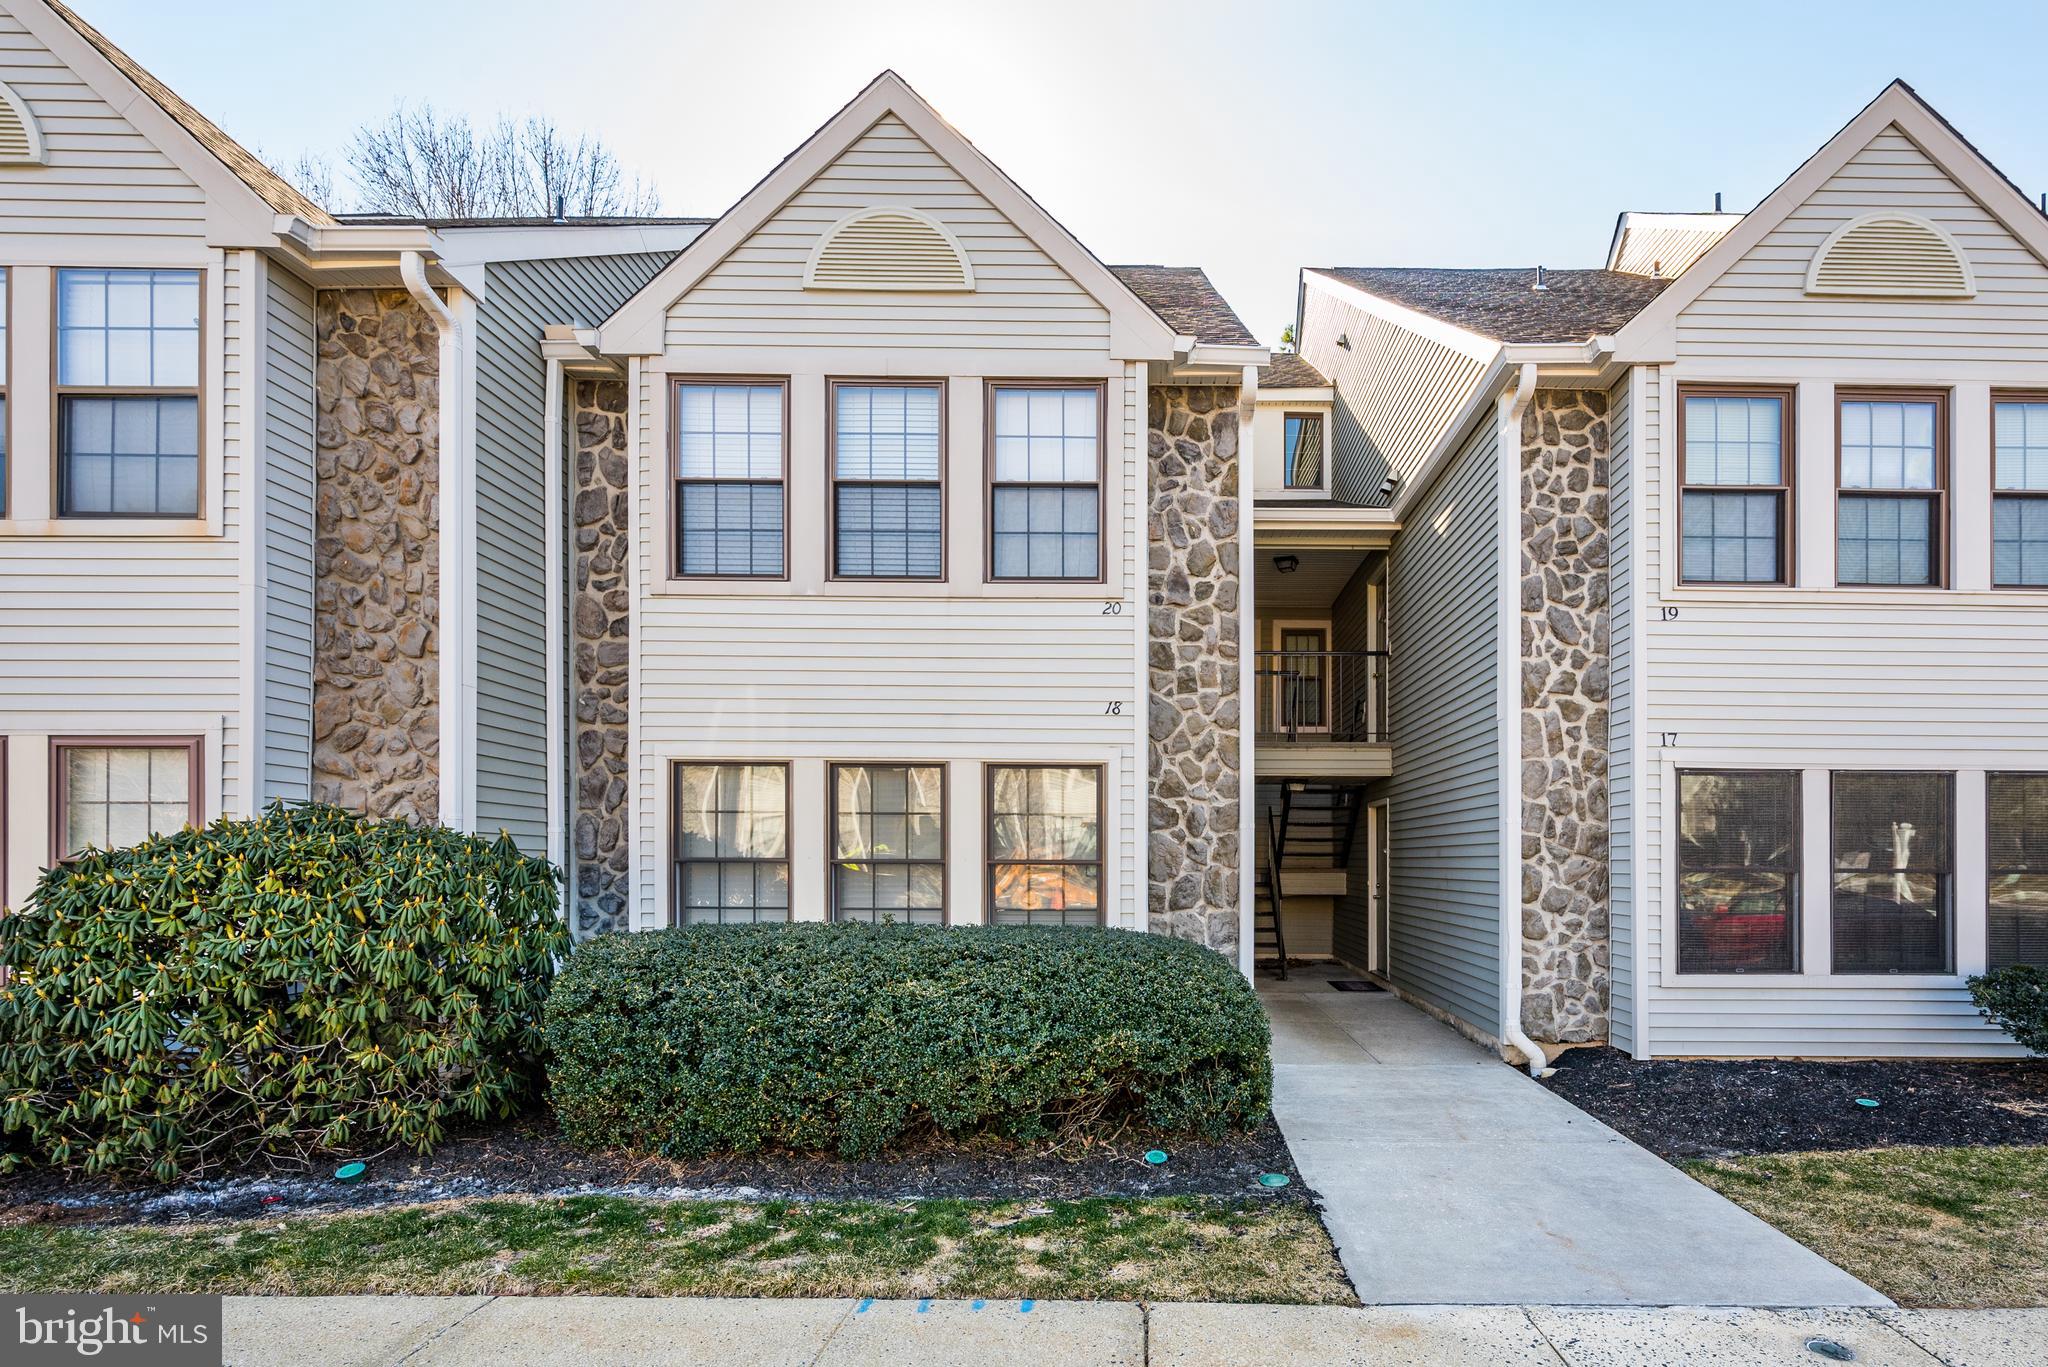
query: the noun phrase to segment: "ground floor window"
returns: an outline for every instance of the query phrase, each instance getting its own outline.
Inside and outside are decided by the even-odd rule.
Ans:
[[[945,922],[944,771],[941,765],[842,764],[831,766],[833,849],[832,915],[837,920],[931,924]]]
[[[58,738],[51,745],[54,793],[52,842],[54,859],[71,859],[90,848],[115,849],[137,844],[153,835],[171,833],[200,820],[200,741],[195,738],[157,739],[130,738],[86,739]]]
[[[1799,774],[1795,771],[1679,771],[1678,867],[1679,969],[1681,973],[1788,973],[1798,971],[1799,825]]]
[[[790,868],[787,844],[788,766],[781,764],[678,764],[675,771],[675,878],[677,918],[681,924],[732,924],[790,920]]]
[[[989,860],[989,919],[992,923],[1085,926],[1101,923],[1103,798],[1104,778],[1101,766],[993,765],[988,768]]]
[[[1994,969],[2022,963],[2048,968],[2048,773],[1994,773],[1987,776],[1988,859],[1987,936],[1988,965]]]
[[[1832,777],[1832,918],[1833,970],[1838,973],[1947,973],[1953,971],[1953,775],[1939,773],[1836,772]]]

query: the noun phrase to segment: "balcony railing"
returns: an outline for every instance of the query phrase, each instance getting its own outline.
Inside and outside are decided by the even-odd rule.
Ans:
[[[1257,733],[1261,739],[1334,744],[1367,744],[1387,741],[1386,690],[1388,651],[1263,651],[1256,654],[1258,700]]]

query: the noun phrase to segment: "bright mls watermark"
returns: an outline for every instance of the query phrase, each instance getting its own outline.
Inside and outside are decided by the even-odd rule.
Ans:
[[[79,1295],[0,1296],[0,1349],[0,1360],[12,1367],[31,1367],[84,1360],[109,1364],[154,1364],[158,1367],[221,1367],[222,1301],[219,1296],[191,1295],[137,1296]]]

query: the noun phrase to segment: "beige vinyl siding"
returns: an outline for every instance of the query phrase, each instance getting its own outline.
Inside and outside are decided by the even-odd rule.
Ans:
[[[1098,363],[1108,346],[1108,312],[900,120],[884,116],[710,272],[668,316],[665,342],[671,351],[713,347],[735,358],[725,369],[741,370],[750,349],[804,346],[875,350],[936,349],[1037,353],[1042,363],[1063,353]],[[971,293],[807,291],[801,287],[805,262],[821,235],[847,213],[875,205],[902,205],[930,214],[955,234],[973,266],[977,288]]]
[[[1496,680],[1502,668],[1497,634],[1499,561],[1497,424],[1483,420],[1426,495],[1414,505],[1391,549],[1388,592],[1390,643],[1389,725],[1394,755],[1390,797],[1389,961],[1384,970],[1395,983],[1490,1034],[1500,1034],[1501,940],[1500,732]]]
[[[1378,505],[1388,501],[1378,492],[1389,470],[1412,478],[1484,370],[1482,361],[1364,310],[1332,293],[1313,273],[1304,277],[1302,357],[1331,379],[1335,392],[1333,496],[1341,500]],[[1336,346],[1340,335],[1349,340],[1349,349]]]
[[[66,259],[89,264],[96,249],[121,257],[167,238],[199,239],[204,235],[205,203],[197,185],[11,15],[0,12],[0,77],[27,103],[40,125],[47,148],[47,166],[0,166],[0,237],[61,237]],[[38,253],[39,260],[57,259],[46,250]]]
[[[1633,762],[1634,718],[1634,615],[1632,598],[1637,570],[1632,560],[1635,536],[1632,438],[1634,429],[1629,376],[1625,375],[1610,393],[1609,516],[1609,695],[1607,776],[1609,836],[1609,1044],[1620,1050],[1634,1049],[1634,901],[1635,767]]]
[[[673,253],[631,254],[490,264],[478,312],[476,400],[477,674],[476,828],[487,833],[507,831],[529,855],[547,853],[547,765],[546,628],[544,434],[546,366],[540,352],[542,331],[551,324],[595,325],[672,259]]]
[[[1888,127],[1679,315],[1676,332],[1679,359],[1739,362],[1746,367],[1777,360],[1982,363],[1987,379],[2040,382],[2040,372],[2027,368],[2048,362],[2048,269],[1894,125]],[[1868,299],[1804,294],[1806,271],[1823,240],[1849,221],[1878,210],[1905,210],[1946,229],[1971,260],[1979,293],[1967,300],[1919,298]]]
[[[263,533],[262,563],[266,588],[262,686],[263,730],[260,799],[308,800],[311,794],[311,726],[314,599],[313,541],[315,484],[314,397],[316,342],[313,290],[275,267],[267,272],[264,342]]]

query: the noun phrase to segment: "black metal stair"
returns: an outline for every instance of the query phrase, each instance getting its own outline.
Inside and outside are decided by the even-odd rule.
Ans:
[[[1277,961],[1280,978],[1287,978],[1287,958],[1281,912],[1284,870],[1289,866],[1348,868],[1364,798],[1364,785],[1305,781],[1282,783],[1280,805],[1266,812],[1268,839],[1267,857],[1254,910],[1254,960],[1269,951]]]

